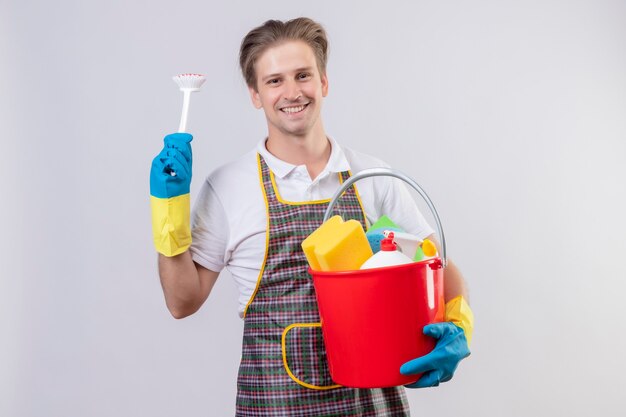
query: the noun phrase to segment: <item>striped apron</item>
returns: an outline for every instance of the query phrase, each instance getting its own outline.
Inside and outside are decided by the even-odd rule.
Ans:
[[[409,416],[409,411],[403,387],[377,389],[358,389],[342,387],[332,382],[327,363],[315,293],[311,277],[307,271],[308,265],[300,243],[321,224],[330,200],[295,203],[284,201],[276,190],[274,176],[261,156],[257,155],[261,185],[265,198],[268,222],[265,258],[254,293],[244,312],[244,329],[236,408],[236,416],[283,416],[287,417],[344,416]],[[354,184],[335,204],[334,211],[345,219],[355,219],[365,225],[365,216]],[[339,174],[343,183],[351,174],[347,171]]]

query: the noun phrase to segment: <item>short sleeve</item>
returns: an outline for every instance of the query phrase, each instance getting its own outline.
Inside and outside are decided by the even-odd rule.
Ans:
[[[385,191],[381,194],[380,209],[379,213],[386,215],[406,232],[415,235],[422,240],[435,232],[425,219],[423,215],[420,211],[413,197],[404,183],[399,179],[388,177],[383,177],[386,183],[384,187]]]
[[[195,262],[208,269],[216,272],[220,272],[226,264],[226,249],[229,237],[229,229],[228,220],[222,204],[216,192],[208,179],[203,183],[200,191],[191,216],[192,238],[192,243],[190,249],[192,258]]]

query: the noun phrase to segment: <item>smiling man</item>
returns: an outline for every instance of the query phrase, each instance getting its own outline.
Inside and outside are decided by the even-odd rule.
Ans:
[[[281,160],[306,167],[312,180],[324,168],[331,152],[331,146],[326,136],[320,115],[323,98],[328,95],[328,82],[324,67],[319,66],[314,51],[306,42],[299,40],[283,40],[267,50],[256,59],[252,68],[256,74],[249,88],[252,101],[256,108],[264,110],[268,126],[268,138],[265,146],[269,152]],[[252,56],[244,55],[242,46],[242,67],[246,69]]]
[[[269,21],[248,33],[240,47],[240,64],[254,106],[264,111],[269,132],[250,153],[213,171],[204,182],[190,221],[189,206],[189,186],[191,178],[191,134],[167,135],[164,149],[153,161],[151,176],[154,239],[159,256],[159,271],[167,306],[174,317],[183,318],[197,311],[207,298],[221,270],[227,267],[239,290],[239,314],[245,320],[236,405],[236,416],[404,416],[409,414],[404,388],[354,389],[335,385],[330,376],[321,333],[315,293],[300,243],[320,225],[331,196],[351,174],[366,168],[386,165],[376,158],[342,147],[325,132],[321,116],[322,103],[329,90],[326,66],[328,43],[324,28],[306,17],[287,21]],[[439,340],[433,353],[406,363],[399,372],[410,374],[425,373],[412,387],[435,386],[450,379],[459,361],[468,355],[472,324],[464,280],[456,267],[450,261],[445,271],[446,322],[424,329],[425,333]],[[351,186],[337,202],[343,216],[358,220],[364,227],[386,214],[406,231],[423,239],[433,234],[404,185],[387,177],[375,177]]]

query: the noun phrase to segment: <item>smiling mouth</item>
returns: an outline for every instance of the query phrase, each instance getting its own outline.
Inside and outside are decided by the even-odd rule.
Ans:
[[[279,109],[283,112],[289,114],[296,114],[301,112],[311,103],[307,103],[303,105],[286,107]]]

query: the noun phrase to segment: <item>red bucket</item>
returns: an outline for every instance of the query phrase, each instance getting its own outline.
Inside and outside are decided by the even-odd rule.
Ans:
[[[404,265],[354,271],[326,272],[309,270],[314,282],[331,376],[336,383],[347,387],[364,388],[381,388],[409,384],[418,380],[421,375],[403,376],[399,371],[402,364],[433,351],[436,340],[423,334],[423,327],[427,324],[444,321],[444,306],[443,271],[447,264],[445,237],[439,216],[431,200],[419,184],[402,172],[387,168],[379,167],[362,170],[345,181],[333,196],[324,216],[324,222],[333,214],[333,208],[339,197],[355,182],[364,178],[380,176],[390,176],[404,181],[420,194],[427,204],[435,220],[441,245],[441,257]]]
[[[402,364],[410,360],[429,353],[435,346],[435,339],[424,335],[422,331],[424,326],[431,323],[443,321],[444,313],[443,282],[443,266],[439,257],[420,262],[396,266],[353,271],[329,272],[309,270],[314,282],[322,325],[322,329],[331,376],[335,383],[348,387],[363,388],[379,388],[414,383],[421,375],[402,375],[399,370]]]

